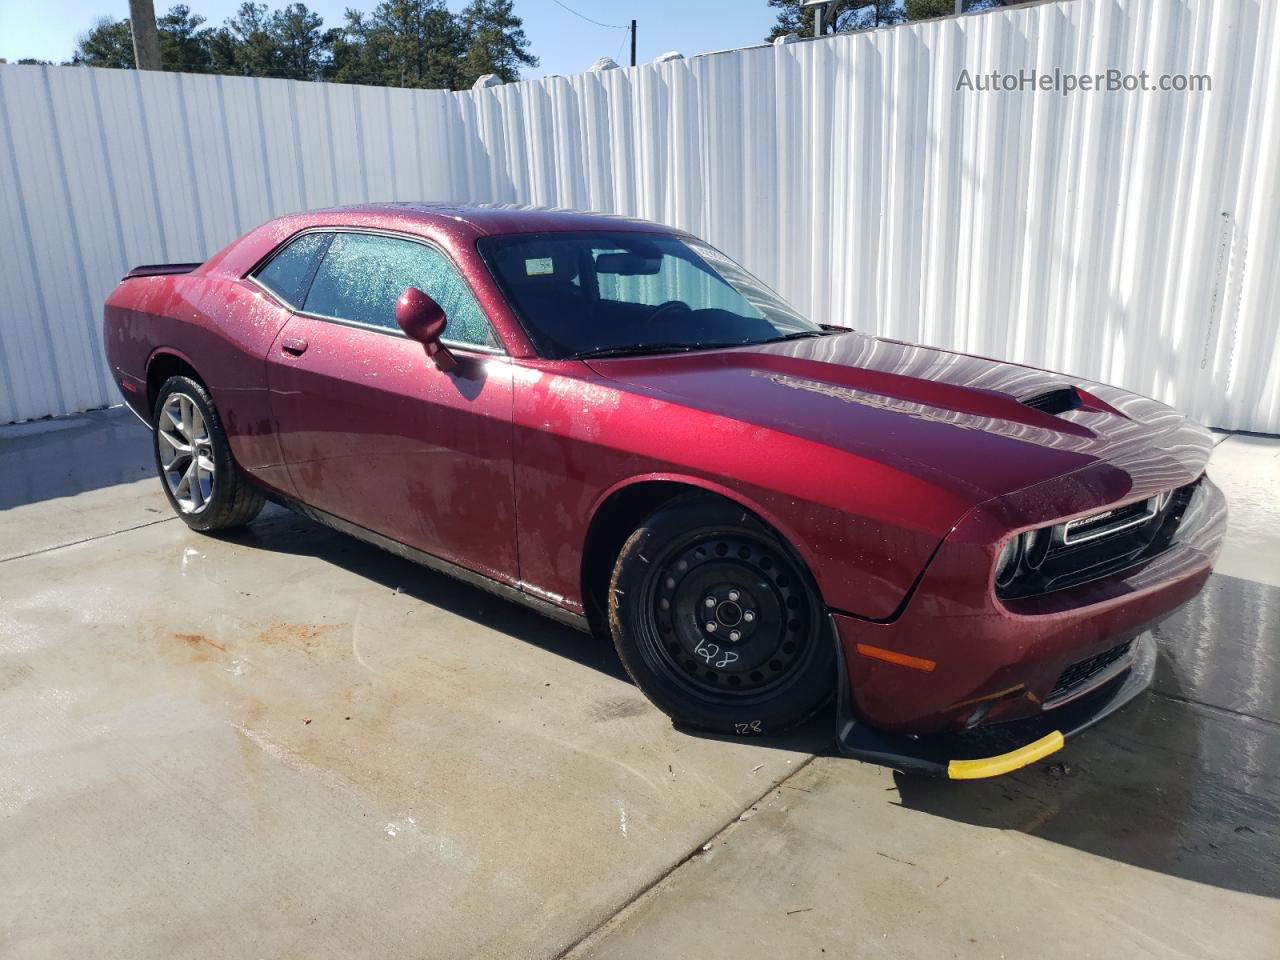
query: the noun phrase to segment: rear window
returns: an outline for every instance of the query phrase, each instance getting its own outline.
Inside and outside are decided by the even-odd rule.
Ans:
[[[301,308],[308,281],[318,255],[332,236],[322,233],[309,233],[298,237],[278,252],[256,275],[256,280],[294,308]]]

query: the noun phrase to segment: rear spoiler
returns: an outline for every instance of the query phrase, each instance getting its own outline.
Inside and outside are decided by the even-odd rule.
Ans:
[[[202,263],[175,263],[171,264],[156,264],[136,266],[130,270],[123,279],[158,276],[179,275],[191,273],[202,265]]]

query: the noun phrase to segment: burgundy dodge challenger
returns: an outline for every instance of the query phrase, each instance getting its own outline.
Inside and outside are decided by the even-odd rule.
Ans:
[[[271,220],[201,263],[137,267],[107,299],[104,322],[108,360],[128,405],[154,432],[157,469],[173,508],[192,529],[210,532],[248,523],[268,500],[612,640],[633,681],[676,722],[736,735],[775,732],[808,718],[835,694],[841,750],[900,770],[966,778],[994,775],[1032,762],[1133,698],[1151,682],[1156,650],[1146,628],[1198,593],[1224,538],[1225,499],[1204,473],[1211,437],[1178,412],[1141,396],[1076,378],[811,323],[725,254],[679,229],[605,216],[518,208],[388,204],[318,211]]]

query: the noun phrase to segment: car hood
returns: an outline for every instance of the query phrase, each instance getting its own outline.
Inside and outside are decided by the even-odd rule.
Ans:
[[[1127,475],[1129,485],[1179,485],[1200,475],[1212,446],[1208,431],[1167,406],[1128,391],[1030,367],[849,332],[772,344],[710,351],[589,361],[594,372],[632,390],[781,432],[908,471],[976,503],[1104,461]]]

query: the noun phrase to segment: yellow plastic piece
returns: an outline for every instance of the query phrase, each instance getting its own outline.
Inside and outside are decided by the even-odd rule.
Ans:
[[[953,779],[978,779],[996,776],[1010,772],[1039,760],[1061,749],[1064,744],[1064,737],[1060,731],[1055,731],[1042,738],[1013,751],[993,757],[969,760],[950,760],[948,767],[948,778]]]

